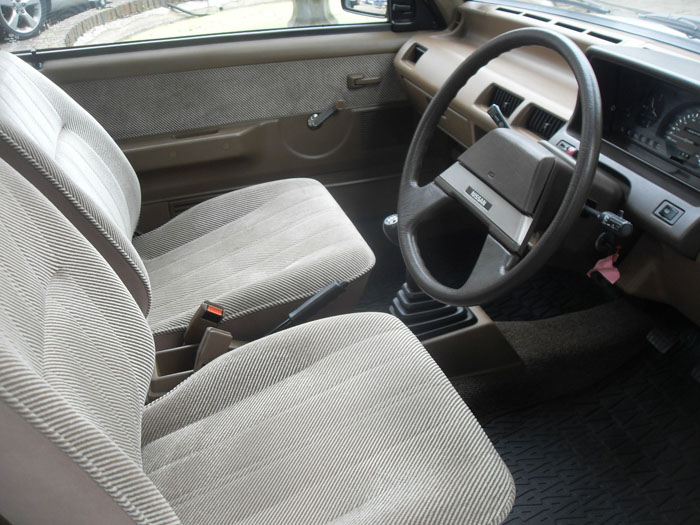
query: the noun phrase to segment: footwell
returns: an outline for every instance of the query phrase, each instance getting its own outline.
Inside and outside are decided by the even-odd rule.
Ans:
[[[561,398],[524,410],[493,417],[485,426],[486,431],[513,474],[517,488],[516,503],[507,523],[696,523],[700,521],[700,386],[690,377],[687,357],[681,352],[663,356],[648,348],[632,365],[581,394]]]

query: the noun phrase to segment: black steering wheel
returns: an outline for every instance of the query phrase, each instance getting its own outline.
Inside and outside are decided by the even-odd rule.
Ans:
[[[408,152],[400,186],[398,206],[398,228],[400,248],[408,270],[420,288],[435,299],[448,304],[463,306],[480,304],[500,297],[531,276],[546,263],[561,243],[582,211],[595,174],[600,146],[602,121],[600,93],[595,75],[583,52],[569,39],[551,30],[526,28],[507,32],[487,42],[463,61],[436,94],[420,120]],[[418,184],[421,167],[430,139],[441,117],[457,93],[481,67],[505,52],[528,45],[538,45],[554,50],[566,60],[577,81],[582,124],[579,149],[573,175],[565,169],[554,148],[512,129],[498,128],[488,133],[468,149],[457,162],[424,187]],[[453,288],[440,283],[427,268],[418,246],[417,231],[419,226],[437,213],[452,198],[488,226],[488,231],[472,269],[461,288]],[[552,199],[559,205],[552,206]]]

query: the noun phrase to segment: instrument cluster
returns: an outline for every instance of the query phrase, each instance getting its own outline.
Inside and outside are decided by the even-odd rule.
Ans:
[[[609,70],[604,77],[607,81],[600,86],[604,105],[604,138],[662,171],[700,191],[700,95],[644,73],[623,67],[606,64],[605,68],[614,67],[618,70],[611,75]]]

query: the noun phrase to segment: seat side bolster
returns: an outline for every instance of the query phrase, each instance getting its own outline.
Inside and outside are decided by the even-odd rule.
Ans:
[[[150,284],[145,270],[135,259],[124,252],[121,246],[125,243],[118,241],[113,241],[104,229],[98,226],[88,212],[69,200],[65,193],[49,180],[49,175],[40,172],[40,168],[32,163],[13,146],[13,140],[0,130],[0,157],[11,166],[44,195],[81,233],[107,261],[129,291],[145,316],[149,314],[151,303],[151,295]]]

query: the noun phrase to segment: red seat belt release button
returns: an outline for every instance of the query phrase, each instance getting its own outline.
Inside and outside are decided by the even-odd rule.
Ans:
[[[202,305],[206,305],[205,312],[203,316],[205,319],[209,320],[218,324],[223,318],[223,308],[216,305],[211,304],[206,302]]]
[[[223,306],[211,302],[205,301],[199,307],[193,316],[184,334],[183,339],[184,344],[196,344],[201,341],[206,329],[210,327],[216,327],[222,321],[224,314],[224,310]]]

